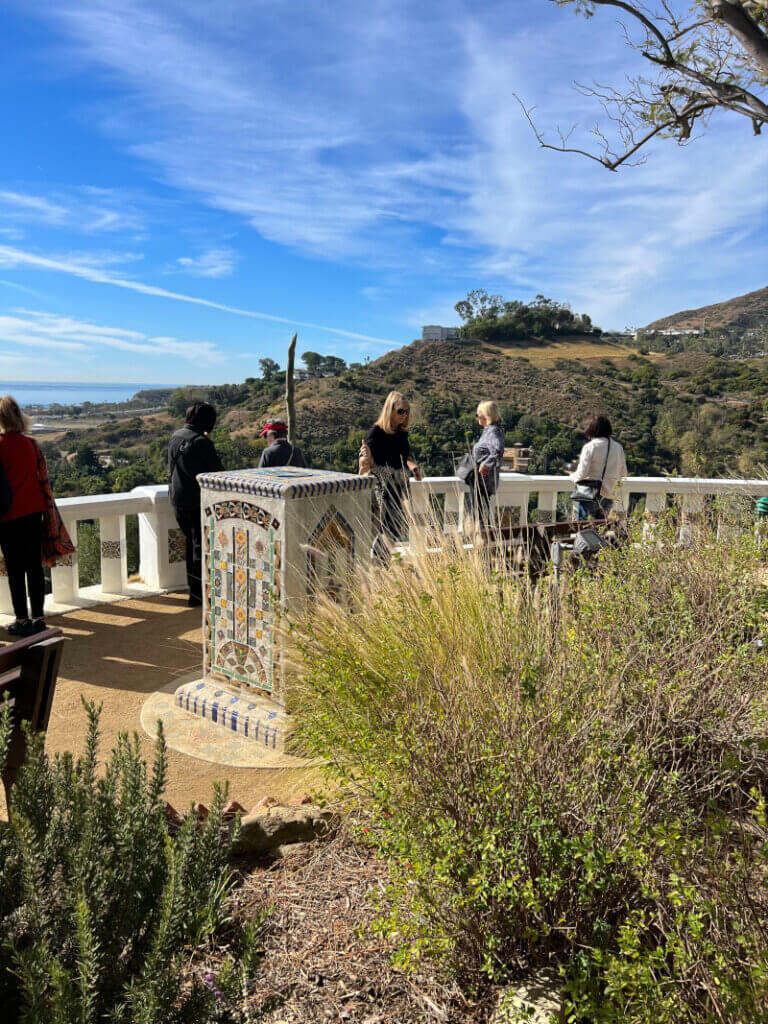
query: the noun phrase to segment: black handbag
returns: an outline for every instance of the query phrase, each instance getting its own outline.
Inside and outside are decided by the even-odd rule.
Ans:
[[[467,452],[456,467],[456,475],[467,487],[472,487],[474,483],[476,468],[475,460],[471,452]]]
[[[606,472],[611,443],[611,439],[609,438],[604,465],[601,476],[599,480],[591,480],[587,479],[576,482],[574,489],[570,496],[572,501],[579,502],[596,502],[600,500],[603,480]]]

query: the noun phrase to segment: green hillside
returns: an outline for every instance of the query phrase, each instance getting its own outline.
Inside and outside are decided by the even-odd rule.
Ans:
[[[361,437],[376,416],[387,391],[397,387],[413,402],[411,444],[429,475],[451,473],[455,459],[478,433],[473,414],[478,401],[492,397],[502,405],[508,445],[517,442],[534,447],[534,472],[558,472],[584,443],[576,425],[594,410],[607,412],[626,450],[631,473],[641,475],[671,472],[700,475],[753,474],[768,460],[768,359],[720,359],[701,352],[643,355],[607,340],[578,336],[510,345],[469,342],[416,342],[334,376],[296,382],[299,440],[313,465],[354,472]],[[257,438],[266,416],[283,412],[283,379],[278,375],[210,389],[180,389],[171,396],[171,414],[117,420],[92,429],[67,433],[45,445],[58,494],[96,493],[165,480],[164,454],[170,433],[181,420],[178,413],[193,397],[206,393],[221,411],[214,438],[228,468],[255,464],[264,443]],[[97,455],[110,455],[112,466],[102,466]]]

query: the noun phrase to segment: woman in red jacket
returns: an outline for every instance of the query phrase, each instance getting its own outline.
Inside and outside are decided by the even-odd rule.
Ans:
[[[43,514],[46,509],[46,501],[38,470],[40,451],[35,441],[24,433],[28,423],[14,397],[7,395],[0,399],[0,461],[12,493],[11,507],[0,520],[0,547],[5,563],[16,621],[7,628],[12,636],[28,636],[46,629],[43,617],[44,593],[44,578],[42,562]]]

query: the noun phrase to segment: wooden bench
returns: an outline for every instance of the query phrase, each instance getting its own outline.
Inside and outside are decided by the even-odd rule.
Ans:
[[[2,776],[8,801],[10,790],[26,757],[26,739],[21,722],[27,722],[33,731],[43,731],[47,729],[64,642],[62,631],[55,627],[44,631],[0,648],[0,702],[8,696],[12,710],[13,730],[5,768]]]
[[[545,572],[551,563],[553,543],[557,541],[567,542],[584,529],[594,530],[602,536],[606,536],[610,544],[621,543],[627,534],[627,524],[625,519],[592,520],[568,520],[560,522],[506,526],[484,530],[483,534],[490,550],[495,551],[503,550],[506,554],[506,566],[514,575],[526,575],[535,580]]]

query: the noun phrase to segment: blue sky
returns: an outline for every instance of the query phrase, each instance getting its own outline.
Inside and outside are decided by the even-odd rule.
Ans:
[[[463,0],[337,0],[332,4],[293,0],[39,0],[34,6],[10,0],[2,17],[3,141],[0,160],[0,378],[196,383],[234,381],[257,374],[259,357],[281,361],[294,328],[300,347],[353,359],[376,356],[419,335],[422,323],[455,323],[453,304],[475,286],[526,300],[540,292],[571,304],[606,328],[639,325],[666,313],[732,297],[768,284],[768,141],[753,138],[749,124],[721,115],[705,135],[684,150],[670,143],[653,146],[644,165],[614,174],[587,160],[539,149],[512,93],[519,93],[543,128],[578,126],[573,139],[583,138],[600,112],[573,89],[573,81],[617,82],[637,68],[611,12],[587,22],[545,0],[479,4]]]

